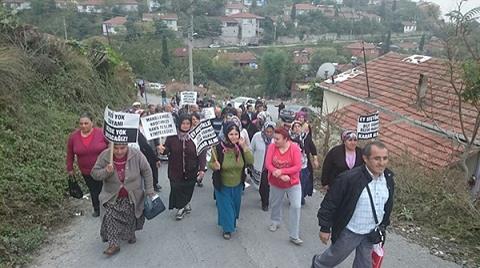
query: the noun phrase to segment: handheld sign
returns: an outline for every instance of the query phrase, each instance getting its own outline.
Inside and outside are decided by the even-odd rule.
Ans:
[[[213,145],[218,143],[219,142],[216,134],[209,120],[204,120],[198,124],[194,129],[189,132],[190,137],[196,146],[197,151],[197,155],[199,155],[206,149]]]
[[[168,113],[159,113],[144,117],[141,118],[141,120],[145,136],[147,140],[150,140],[162,137],[176,135],[177,133],[176,127],[173,118],[172,114],[167,112]]]
[[[375,138],[378,136],[379,126],[379,113],[378,111],[373,114],[359,117],[357,127],[357,135],[359,140],[366,140]]]
[[[111,111],[107,106],[104,113],[104,134],[105,138],[111,142],[116,143],[133,143],[137,142],[138,130],[139,124],[139,120],[140,116],[137,114],[135,114]]]
[[[208,108],[204,108],[203,111],[205,120],[206,119],[212,119],[216,118],[215,112],[215,108],[214,107],[210,107]]]
[[[181,97],[180,106],[189,105],[195,105],[197,100],[197,92],[193,91],[184,91],[182,92],[181,93]]]

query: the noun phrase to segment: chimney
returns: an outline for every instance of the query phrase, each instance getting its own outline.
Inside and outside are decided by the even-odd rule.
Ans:
[[[428,76],[424,75],[425,74],[420,74],[419,79],[416,90],[417,95],[416,96],[416,102],[417,108],[421,109],[425,103],[425,99],[428,88],[429,87]]]

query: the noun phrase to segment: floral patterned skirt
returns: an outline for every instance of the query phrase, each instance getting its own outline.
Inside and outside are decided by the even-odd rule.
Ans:
[[[128,240],[135,237],[135,231],[143,229],[143,225],[145,221],[143,214],[138,220],[135,216],[135,208],[134,204],[130,202],[128,198],[118,198],[114,204],[108,202],[104,204],[105,210],[105,214],[102,221],[100,234],[104,242],[109,242],[109,245],[119,246],[120,240]]]

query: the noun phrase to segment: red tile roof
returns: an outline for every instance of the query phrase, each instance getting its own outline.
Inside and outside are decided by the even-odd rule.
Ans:
[[[332,85],[324,82],[320,85],[328,90],[366,101],[373,106],[380,107],[384,110],[404,120],[407,124],[398,125],[398,130],[404,134],[405,144],[410,145],[418,140],[421,135],[426,139],[434,141],[446,146],[445,140],[451,141],[442,133],[457,134],[461,133],[461,127],[458,112],[459,102],[449,81],[446,61],[438,58],[431,58],[419,64],[402,61],[409,56],[391,52],[367,63],[368,69],[371,98],[367,98],[366,80],[364,73],[357,76]],[[463,116],[465,127],[470,134],[473,129],[476,117],[479,111],[467,103],[461,103],[464,110]],[[419,109],[416,103],[417,89],[420,73],[428,77],[428,89],[424,100],[423,109]],[[425,146],[418,149],[423,151],[436,150],[437,155],[447,162],[447,157],[442,156],[445,152],[452,151],[452,147],[445,151],[439,146],[435,148]],[[436,135],[428,129],[437,130]],[[449,161],[456,161],[455,157]],[[363,65],[359,69],[363,71]],[[446,138],[437,138],[437,136]]]
[[[112,18],[103,22],[103,24],[108,24],[112,26],[116,26],[125,24],[127,20],[126,17],[117,16],[117,17]]]
[[[315,10],[319,9],[318,7],[309,3],[297,3],[299,4],[295,4],[296,11],[297,10]]]
[[[178,18],[177,14],[173,13],[168,13],[166,14],[161,14],[159,15],[159,19],[164,20],[178,20]]]
[[[254,14],[243,12],[244,13],[239,13],[228,15],[228,17],[233,18],[248,19],[252,18],[259,19],[264,19],[264,17],[258,16]]]
[[[247,7],[241,3],[227,3],[229,4],[225,4],[225,9],[247,9]]]
[[[256,62],[256,56],[254,53],[247,51],[249,52],[231,53],[225,53],[220,55],[220,57],[227,58],[225,59],[235,62],[233,63],[245,64],[252,63]]]
[[[399,117],[385,112],[380,111],[380,121],[379,140],[385,143],[392,156],[400,157],[407,155],[412,157],[426,167],[436,169],[450,166],[460,160],[458,156],[461,152],[461,149],[456,142],[434,132],[407,122]],[[330,119],[343,129],[356,129],[358,116],[371,114],[379,109],[360,103],[354,103],[343,108],[330,115]]]

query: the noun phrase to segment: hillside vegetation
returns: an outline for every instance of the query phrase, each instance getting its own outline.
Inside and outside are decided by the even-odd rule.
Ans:
[[[133,77],[129,66],[100,40],[89,40],[83,43],[65,42],[50,35],[43,34],[31,26],[21,25],[10,15],[0,9],[0,211],[0,267],[21,265],[28,261],[28,253],[39,247],[44,239],[46,231],[68,218],[65,202],[66,177],[65,166],[65,147],[67,136],[76,126],[79,112],[90,111],[96,115],[97,121],[101,121],[101,116],[105,106],[118,107],[130,102],[134,98]]]

